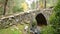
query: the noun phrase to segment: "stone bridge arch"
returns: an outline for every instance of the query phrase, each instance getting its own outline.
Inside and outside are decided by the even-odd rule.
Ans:
[[[24,23],[28,23],[26,22],[31,23],[32,23],[32,22],[38,14],[42,13],[46,19],[46,20],[48,24],[48,19],[49,17],[52,13],[52,9],[45,9],[41,10],[31,10],[24,12],[22,12],[8,16],[4,16],[0,18],[0,29],[1,27],[5,28],[10,26],[14,24],[15,26],[18,22],[19,24]],[[11,21],[11,22],[10,23],[10,21]],[[9,22],[9,23],[8,24],[8,22]]]
[[[46,9],[48,10],[44,9],[42,10],[38,10],[34,12],[32,12],[32,17],[34,18],[31,18],[37,20],[35,19],[38,14],[42,14],[44,17],[48,25],[49,22],[48,21],[49,18],[52,13],[52,9]]]
[[[47,21],[45,16],[41,13],[37,14],[37,16],[35,18],[37,22],[37,24],[38,26],[47,25]]]

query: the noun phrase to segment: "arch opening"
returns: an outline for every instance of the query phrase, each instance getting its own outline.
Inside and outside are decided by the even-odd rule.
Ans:
[[[45,25],[46,26],[47,25],[47,21],[45,17],[42,13],[41,13],[37,14],[37,16],[35,18],[37,22],[37,26],[41,26]]]

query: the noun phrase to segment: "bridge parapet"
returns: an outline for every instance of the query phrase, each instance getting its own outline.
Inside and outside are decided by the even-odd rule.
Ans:
[[[37,14],[42,13],[46,18],[48,22],[48,19],[52,12],[52,9],[44,9],[42,10],[30,10],[25,12],[21,12],[17,14],[15,14],[8,16],[5,17],[5,16],[1,18],[0,19],[0,29],[9,27],[13,25],[17,25],[19,23],[20,24],[29,23],[34,20]]]

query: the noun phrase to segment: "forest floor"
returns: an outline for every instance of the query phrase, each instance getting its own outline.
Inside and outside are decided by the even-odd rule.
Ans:
[[[18,24],[17,26],[13,25],[13,26],[6,29],[4,29],[0,30],[0,34],[23,34],[24,33],[24,29],[25,25],[27,25],[29,24],[24,24],[24,25]]]

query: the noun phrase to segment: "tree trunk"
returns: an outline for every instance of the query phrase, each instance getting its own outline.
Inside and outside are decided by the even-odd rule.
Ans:
[[[5,0],[4,9],[3,15],[7,14],[6,13],[6,8],[8,0]]]
[[[46,0],[44,0],[44,8],[46,8]]]

